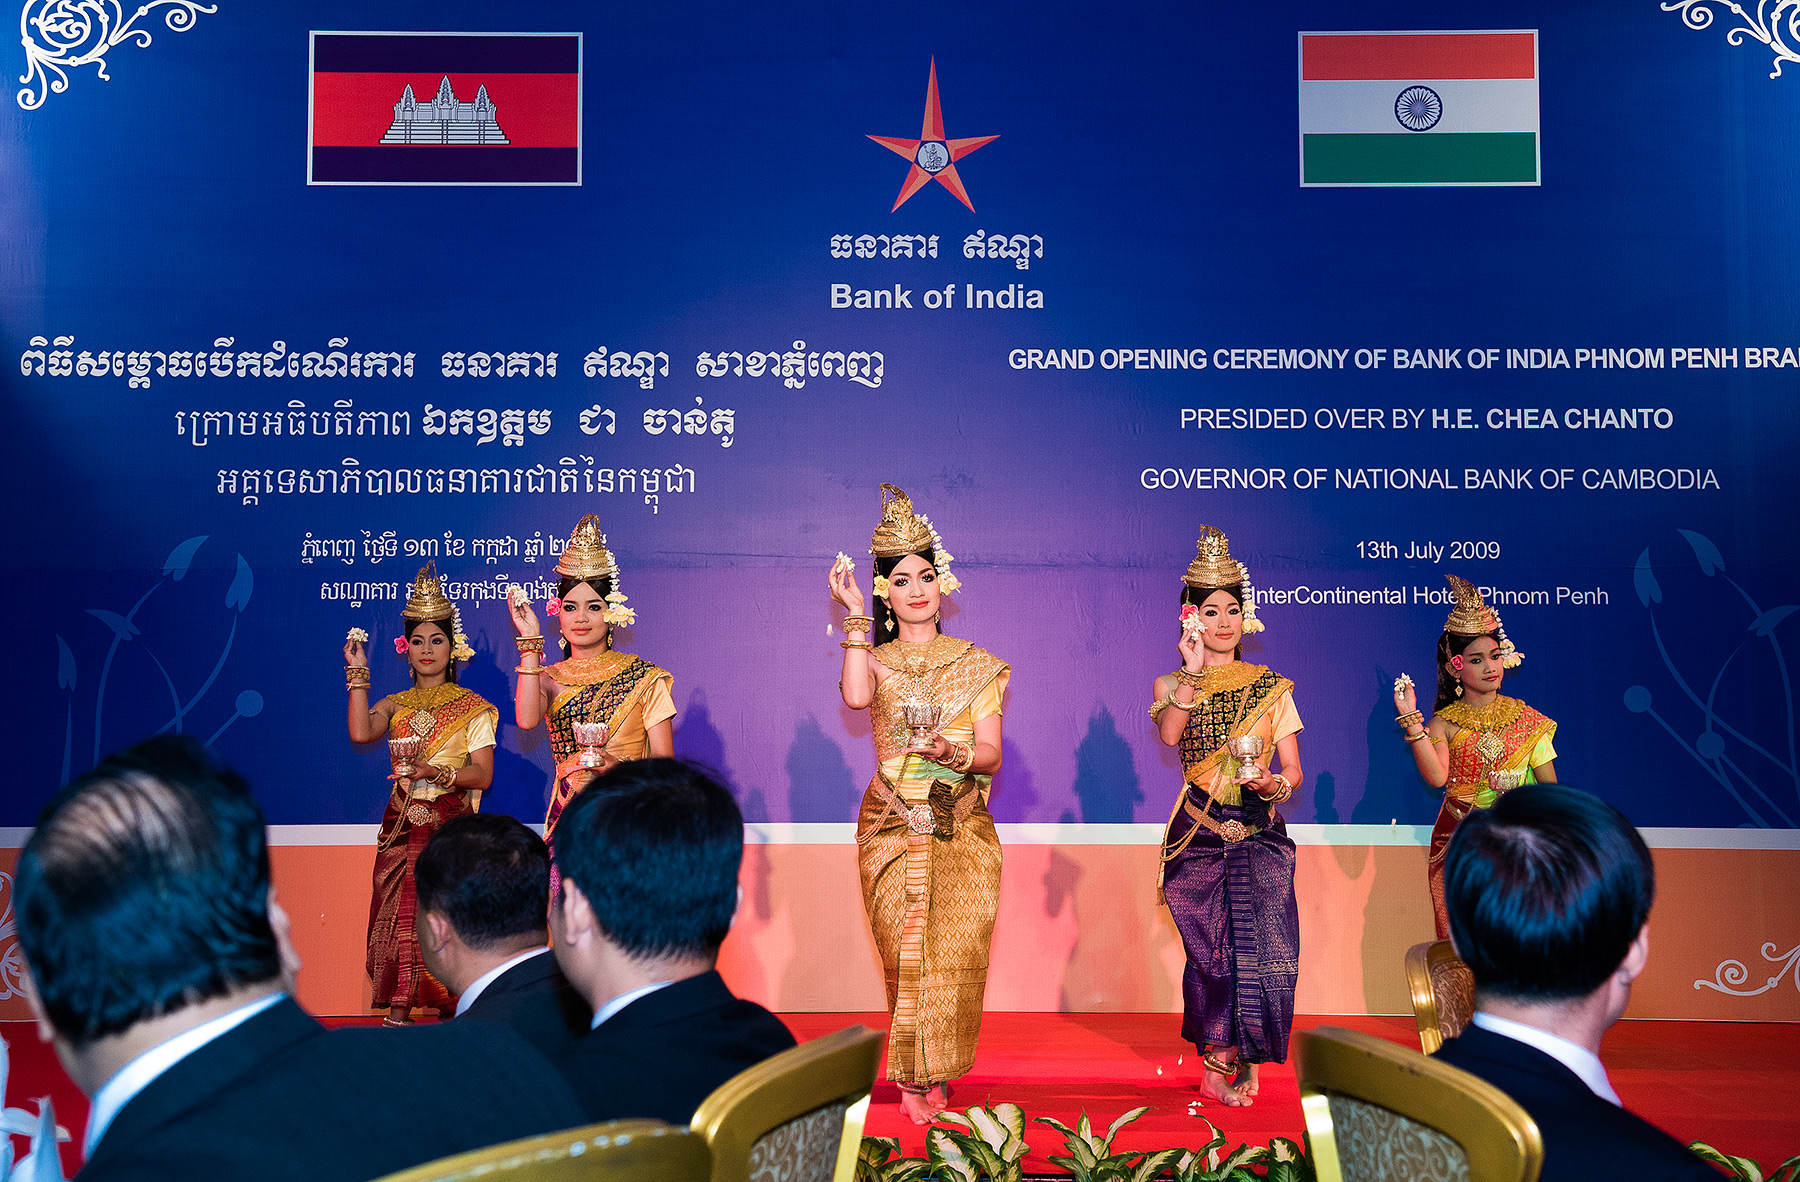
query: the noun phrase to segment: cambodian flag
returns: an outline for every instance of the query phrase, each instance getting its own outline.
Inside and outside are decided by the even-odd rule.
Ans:
[[[312,32],[308,175],[309,184],[492,185],[579,185],[581,181],[581,33],[370,33]]]
[[[1539,103],[1536,31],[1511,31],[1301,33],[1300,42],[1299,123],[1302,186],[1539,185]]]

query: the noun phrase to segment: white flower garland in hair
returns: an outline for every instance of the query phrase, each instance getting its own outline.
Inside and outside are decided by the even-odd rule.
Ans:
[[[621,626],[631,626],[635,624],[636,616],[635,610],[624,606],[628,599],[621,589],[621,571],[616,558],[608,547],[606,552],[613,571],[612,575],[613,589],[605,598],[609,605],[603,614],[603,621],[610,625]],[[606,538],[602,534],[602,545],[606,546]]]
[[[955,593],[961,586],[960,580],[951,572],[950,566],[954,558],[944,547],[941,537],[927,515],[919,514],[918,519],[927,528],[931,535],[934,554],[934,567],[937,573],[940,593],[945,594]]]
[[[1265,627],[1256,614],[1255,593],[1245,565],[1242,561],[1235,561],[1240,573],[1240,584],[1245,596],[1242,607],[1243,631],[1247,634],[1261,633]]]
[[[453,605],[452,626],[453,647],[452,652],[453,660],[466,661],[472,659],[475,654],[472,648],[468,645],[459,606]]]
[[[1504,669],[1510,669],[1518,667],[1524,659],[1524,654],[1518,652],[1506,633],[1498,612],[1490,608],[1495,624],[1495,630],[1500,643],[1501,662]]]

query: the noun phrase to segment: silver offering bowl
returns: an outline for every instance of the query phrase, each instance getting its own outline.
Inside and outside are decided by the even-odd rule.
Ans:
[[[412,779],[416,770],[415,761],[420,754],[424,745],[424,738],[414,733],[391,737],[388,741],[390,756],[394,770],[401,778]]]
[[[606,759],[602,750],[609,737],[609,724],[602,722],[577,722],[572,725],[572,733],[576,742],[581,748],[579,763],[582,768],[596,769],[603,766]]]
[[[1239,763],[1234,780],[1240,783],[1261,779],[1262,770],[1256,761],[1265,752],[1265,742],[1259,735],[1244,735],[1231,738],[1226,741],[1227,752]]]
[[[905,703],[901,708],[910,732],[907,749],[911,751],[931,750],[935,745],[932,735],[939,723],[942,712],[941,707],[933,704]]]

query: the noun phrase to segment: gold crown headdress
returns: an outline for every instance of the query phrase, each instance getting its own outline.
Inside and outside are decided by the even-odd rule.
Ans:
[[[1197,543],[1197,556],[1189,565],[1183,576],[1183,583],[1194,588],[1218,588],[1239,587],[1243,593],[1242,607],[1243,631],[1248,634],[1263,631],[1265,626],[1257,617],[1253,588],[1245,565],[1231,557],[1227,536],[1215,527],[1203,524]]]
[[[605,598],[609,606],[602,615],[606,623],[627,626],[635,623],[635,610],[623,606],[628,600],[620,588],[620,573],[615,557],[608,548],[597,515],[587,514],[578,521],[555,567],[556,573],[585,581],[597,578],[611,579],[612,588]]]
[[[1453,575],[1446,575],[1454,596],[1454,606],[1445,623],[1444,631],[1452,635],[1470,637],[1494,634],[1499,642],[1503,668],[1516,668],[1522,661],[1525,655],[1518,652],[1506,634],[1498,612],[1486,603],[1479,589],[1463,578]]]
[[[455,608],[443,593],[440,578],[435,569],[435,560],[431,560],[417,572],[412,589],[400,614],[403,619],[422,621],[442,621],[452,618]]]
[[[872,536],[870,553],[879,558],[891,558],[932,551],[940,591],[946,595],[959,589],[960,581],[950,571],[953,556],[945,549],[941,538],[927,516],[916,513],[907,493],[892,484],[882,483],[883,517]],[[886,598],[886,578],[876,575],[876,594]]]
[[[435,560],[431,560],[417,572],[412,589],[401,612],[402,619],[439,622],[451,620],[452,656],[454,660],[467,660],[475,656],[463,631],[460,611],[443,593],[441,579],[435,569]]]

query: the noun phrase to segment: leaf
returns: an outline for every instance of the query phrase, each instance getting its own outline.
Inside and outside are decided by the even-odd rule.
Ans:
[[[964,1182],[978,1182],[978,1175],[976,1170],[956,1144],[951,1134],[944,1130],[933,1128],[927,1135],[927,1148],[931,1161],[942,1166]]]
[[[998,1151],[1006,1145],[1008,1138],[1008,1131],[996,1121],[987,1110],[978,1106],[967,1109],[967,1116],[974,1129],[991,1149]]]
[[[1749,1159],[1725,1154],[1703,1142],[1696,1141],[1689,1144],[1689,1149],[1704,1160],[1724,1166],[1732,1172],[1732,1176],[1742,1182],[1764,1182],[1759,1165]]]
[[[87,609],[89,614],[100,620],[108,626],[119,640],[126,640],[141,634],[139,629],[129,620],[117,613],[101,609]]]
[[[1034,1123],[1041,1123],[1049,1126],[1064,1134],[1067,1138],[1075,1138],[1078,1134],[1067,1125],[1054,1118],[1039,1117],[1032,1118]]]
[[[1303,1155],[1300,1146],[1289,1138],[1281,1137],[1275,1137],[1268,1144],[1275,1161],[1280,1162],[1295,1162],[1301,1160]]]
[[[57,643],[59,656],[57,682],[59,688],[72,690],[76,688],[77,678],[77,665],[72,651],[64,639],[58,633],[55,637]],[[0,1098],[3,1098],[3,1091],[0,1091]]]
[[[974,1130],[968,1118],[960,1114],[947,1110],[937,1115],[936,1120],[955,1124],[966,1129]]]
[[[240,553],[237,557],[237,569],[236,574],[227,592],[225,603],[228,608],[235,608],[241,611],[248,604],[253,590],[254,580],[251,568]]]
[[[161,573],[166,576],[172,575],[174,580],[178,582],[184,578],[197,551],[210,535],[200,535],[188,539],[173,549],[166,560]]]
[[[1122,1115],[1112,1122],[1107,1132],[1106,1143],[1109,1147],[1113,1138],[1122,1127],[1137,1120],[1150,1110],[1150,1106],[1141,1106]]]
[[[1258,1145],[1244,1144],[1225,1158],[1220,1167],[1225,1170],[1234,1170],[1249,1163],[1256,1162],[1269,1155],[1270,1151],[1266,1145]]]
[[[1696,532],[1682,529],[1678,531],[1689,543],[1704,574],[1710,577],[1724,568],[1724,562],[1718,549],[1709,539]]]
[[[1650,566],[1650,553],[1647,547],[1636,561],[1633,578],[1635,590],[1642,604],[1647,607],[1653,602],[1661,603],[1663,594]]]
[[[1131,1182],[1148,1182],[1173,1167],[1187,1151],[1181,1148],[1162,1150],[1148,1154],[1130,1174]]]
[[[1786,605],[1766,611],[1748,626],[1752,632],[1761,637],[1769,637],[1779,623],[1800,608],[1795,605]]]
[[[995,1117],[1016,1137],[1022,1141],[1025,1134],[1026,1122],[1022,1108],[1018,1104],[1008,1103],[1000,1103],[991,1110]]]

